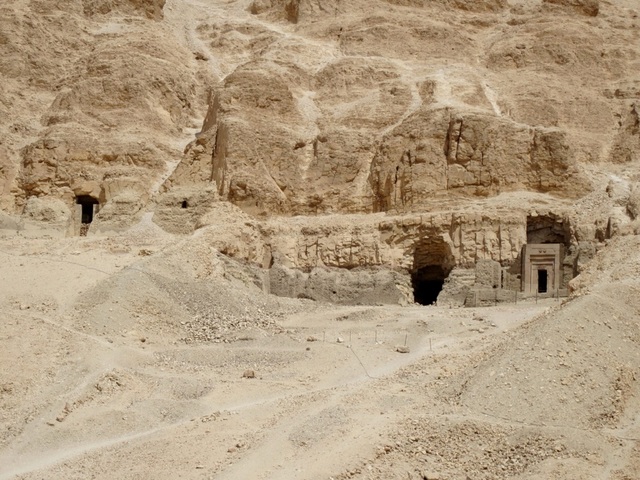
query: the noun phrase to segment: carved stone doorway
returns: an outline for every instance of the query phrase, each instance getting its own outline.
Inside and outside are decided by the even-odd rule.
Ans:
[[[560,271],[561,266],[560,259],[561,245],[557,244],[529,244],[524,246],[523,265],[523,282],[522,289],[525,294],[532,295],[536,294],[545,295],[553,295],[557,293],[560,287],[559,282],[561,278]]]

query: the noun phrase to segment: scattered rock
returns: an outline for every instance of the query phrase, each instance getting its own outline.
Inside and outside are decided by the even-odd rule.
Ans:
[[[442,478],[441,477],[438,473],[429,471],[425,471],[423,472],[422,473],[422,479],[425,480],[439,480]]]
[[[403,346],[396,346],[396,352],[401,353],[410,353],[410,347],[402,345]]]
[[[247,370],[243,373],[242,377],[244,378],[248,378],[252,379],[256,377],[255,372],[254,370]]]

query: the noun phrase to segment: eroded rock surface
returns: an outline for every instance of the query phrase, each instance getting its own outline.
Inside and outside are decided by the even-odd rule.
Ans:
[[[545,193],[569,203],[600,187],[591,165],[607,170],[609,161],[629,165],[638,154],[635,70],[637,15],[627,4],[603,5],[596,1],[507,2],[502,0],[425,2],[419,1],[335,2],[256,0],[244,8],[238,5],[211,5],[208,9],[183,1],[72,0],[62,3],[20,1],[3,15],[1,107],[14,113],[2,122],[3,204],[7,210],[20,214],[30,196],[55,196],[71,206],[77,195],[93,195],[103,206],[122,194],[137,191],[141,200],[102,210],[103,223],[111,209],[128,218],[120,226],[134,223],[140,209],[153,209],[148,199],[180,189],[214,189],[221,200],[229,200],[253,216],[435,211],[513,192]],[[130,179],[141,179],[133,190]]]

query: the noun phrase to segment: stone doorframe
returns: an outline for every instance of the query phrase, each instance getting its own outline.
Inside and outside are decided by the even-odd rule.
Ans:
[[[560,288],[561,277],[560,272],[561,265],[560,260],[561,248],[561,244],[528,244],[523,247],[522,290],[526,295],[534,295],[537,293],[543,296],[555,296]],[[547,289],[545,293],[538,292],[539,271],[543,270],[547,272]]]

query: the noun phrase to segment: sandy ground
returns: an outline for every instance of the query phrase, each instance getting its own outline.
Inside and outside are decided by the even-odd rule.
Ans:
[[[616,386],[628,407],[610,411],[611,416],[594,424],[595,404],[590,404],[588,369],[603,369],[582,353],[570,368],[549,366],[548,358],[562,359],[550,346],[565,333],[540,332],[549,326],[548,319],[562,314],[585,298],[597,301],[593,293],[567,303],[551,300],[479,309],[446,309],[434,307],[339,307],[265,296],[231,280],[210,278],[200,283],[173,266],[176,240],[167,236],[150,240],[143,235],[130,234],[117,238],[26,239],[5,237],[0,243],[0,336],[2,340],[0,386],[0,479],[81,478],[261,478],[266,479],[381,478],[637,478],[640,419],[637,406],[638,327],[624,336],[635,347],[624,351],[628,369]],[[187,308],[194,299],[201,305],[211,305],[201,285],[210,284],[218,303],[210,308],[228,312],[215,318],[223,327],[208,341],[200,341],[195,324],[205,318]],[[545,390],[553,370],[581,368],[583,377],[571,381],[577,400],[570,398],[552,413],[560,392]],[[230,308],[239,306],[249,314],[234,324]],[[607,357],[605,364],[616,368],[625,361]],[[399,353],[396,347],[407,345],[410,353]],[[169,279],[181,286],[170,291]]]

